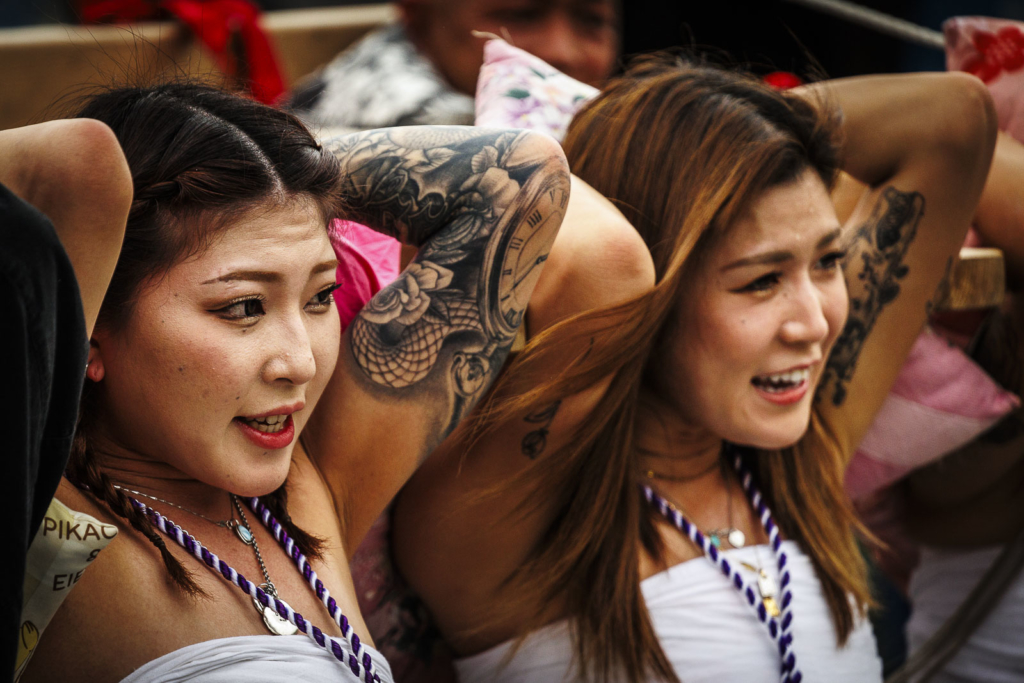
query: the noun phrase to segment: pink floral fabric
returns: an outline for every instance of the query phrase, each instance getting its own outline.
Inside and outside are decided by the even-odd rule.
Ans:
[[[1018,140],[1024,140],[1024,69],[1024,23],[1016,21],[978,17],[958,17],[946,21],[943,27],[947,46],[947,69],[963,71],[976,75],[987,84],[995,102],[999,120],[999,127]]]
[[[564,74],[540,59],[499,39],[492,39],[486,43],[484,50],[484,63],[479,74],[476,98],[476,125],[482,127],[517,128],[546,133],[559,141],[563,140],[572,117],[581,106],[597,95],[599,91]]]

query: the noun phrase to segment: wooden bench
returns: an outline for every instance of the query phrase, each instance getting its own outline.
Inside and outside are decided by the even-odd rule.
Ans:
[[[936,302],[935,311],[960,311],[990,308],[1000,305],[1004,299],[1006,291],[1004,258],[1001,250],[992,248],[979,248],[965,247],[960,250],[959,258],[949,276],[948,287],[944,289],[944,296]]]
[[[52,25],[0,30],[0,130],[59,117],[76,94],[84,92],[88,86],[127,83],[146,84],[175,73],[217,78],[219,73],[210,54],[200,47],[186,28],[174,22],[146,22],[130,26],[105,26]],[[262,25],[275,46],[286,83],[290,85],[326,62],[368,31],[397,19],[396,9],[390,4],[267,12],[262,19]]]

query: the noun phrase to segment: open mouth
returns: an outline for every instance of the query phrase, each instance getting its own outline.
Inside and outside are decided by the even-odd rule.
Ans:
[[[285,414],[280,415],[275,415],[259,418],[253,418],[237,417],[235,419],[252,428],[263,433],[272,434],[278,433],[286,428],[288,419],[291,415]]]
[[[770,394],[781,394],[807,385],[810,378],[810,368],[804,368],[781,373],[756,376],[750,381],[754,386],[763,391]]]

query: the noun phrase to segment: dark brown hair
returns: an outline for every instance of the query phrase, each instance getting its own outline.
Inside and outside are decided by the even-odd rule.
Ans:
[[[313,206],[325,225],[342,213],[336,189],[340,174],[338,161],[317,142],[295,116],[209,86],[176,83],[147,88],[120,88],[93,97],[76,115],[100,120],[112,128],[125,154],[133,180],[133,198],[121,253],[100,311],[97,325],[117,330],[129,320],[140,288],[190,255],[200,252],[232,219],[258,206],[305,200]],[[80,418],[66,474],[71,482],[90,493],[157,546],[171,578],[190,595],[201,594],[191,575],[167,549],[162,536],[96,464],[88,436],[95,423],[95,390],[88,381],[81,400]],[[311,558],[320,555],[322,541],[294,526],[287,512],[285,484],[262,499],[288,532]]]
[[[809,168],[831,189],[838,171],[837,122],[832,109],[771,88],[749,76],[664,55],[641,58],[574,117],[564,144],[572,171],[617,205],[649,246],[656,272],[655,289],[628,303],[568,319],[536,336],[501,379],[492,404],[480,414],[481,429],[572,395],[613,373],[609,390],[563,448],[537,459],[513,485],[528,491],[521,509],[557,501],[547,529],[507,585],[509,601],[538,605],[565,604],[574,626],[575,656],[582,680],[679,680],[661,647],[643,601],[639,572],[641,546],[657,560],[663,556],[660,539],[638,485],[642,478],[634,431],[638,403],[653,387],[651,373],[658,371],[661,339],[672,331],[676,301],[685,294],[684,278],[704,249],[765,190],[793,181]],[[808,434],[796,446],[748,461],[786,537],[797,541],[813,561],[842,644],[855,624],[850,595],[861,611],[869,599],[865,568],[852,530],[859,528],[841,484],[847,458],[814,410]],[[590,349],[556,378],[543,376],[550,359],[566,348]],[[545,609],[522,623],[522,636],[551,620]]]

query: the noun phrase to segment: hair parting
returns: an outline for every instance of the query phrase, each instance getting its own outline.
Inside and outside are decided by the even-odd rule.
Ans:
[[[133,181],[133,198],[121,252],[96,323],[114,331],[128,324],[139,290],[184,259],[202,251],[218,233],[244,214],[290,202],[303,202],[316,214],[326,230],[330,222],[344,214],[336,188],[340,178],[339,164],[293,115],[209,86],[189,83],[172,83],[146,88],[112,89],[90,98],[75,116],[98,119],[112,128],[127,158]],[[158,549],[172,581],[191,597],[204,595],[192,575],[168,549],[158,530],[107,477],[97,463],[92,440],[102,386],[87,382],[80,405],[80,418],[67,471],[68,479],[139,531]],[[286,483],[261,499],[309,558],[320,558],[324,541],[296,527],[287,512]]]

